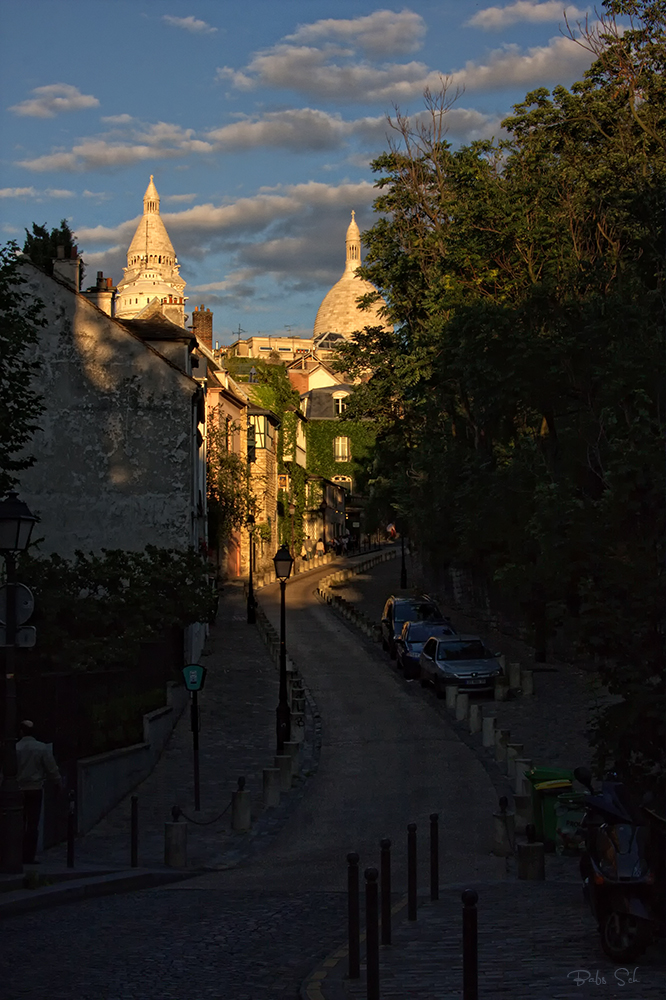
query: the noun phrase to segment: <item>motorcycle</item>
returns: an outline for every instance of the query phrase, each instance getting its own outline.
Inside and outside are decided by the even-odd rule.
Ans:
[[[582,827],[585,840],[585,850],[580,864],[584,895],[597,921],[603,950],[615,962],[631,961],[641,955],[663,928],[663,865],[659,863],[661,837],[646,809],[640,809],[633,803],[626,787],[612,773],[602,782],[601,791],[594,792],[590,770],[578,767],[573,774],[588,790]]]

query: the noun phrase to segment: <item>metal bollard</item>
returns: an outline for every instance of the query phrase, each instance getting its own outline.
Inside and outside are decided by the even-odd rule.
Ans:
[[[412,823],[407,826],[408,832],[408,920],[413,921],[417,920],[417,846],[416,837],[417,825]]]
[[[475,734],[481,731],[482,726],[481,709],[480,705],[475,703],[469,705],[469,710],[468,721],[470,734]]]
[[[135,795],[131,795],[131,851],[131,862],[130,860],[131,867],[138,867],[138,797]]]
[[[469,694],[466,692],[459,692],[456,701],[456,706],[455,717],[457,721],[463,721],[467,718],[469,707]]]
[[[445,688],[446,706],[447,710],[452,713],[455,713],[458,694],[458,689],[456,685],[448,684]]]
[[[239,777],[237,783],[238,786],[236,791],[232,793],[231,799],[232,821],[232,829],[236,832],[246,832],[250,830],[251,826],[251,793],[245,789],[246,778]]]
[[[508,664],[508,677],[510,690],[519,690],[521,682],[521,664],[519,663],[513,662]]]
[[[510,730],[506,729],[495,729],[495,758],[497,762],[501,762],[506,761],[506,748],[511,736]]]
[[[507,776],[514,779],[516,775],[516,760],[522,757],[524,748],[523,744],[511,743],[507,743],[506,750],[506,762]]]
[[[366,909],[366,994],[367,1000],[379,1000],[379,945],[378,922],[378,887],[377,883],[378,873],[376,868],[367,868],[364,873],[365,879]]]
[[[359,855],[355,852],[347,854],[348,871],[348,979],[356,979],[360,978],[360,941],[359,898]]]
[[[521,685],[523,697],[532,697],[534,694],[534,689],[533,670],[521,670]]]
[[[439,813],[434,813],[430,815],[430,896],[431,900],[439,900],[439,855],[438,832],[438,827]]]
[[[70,790],[69,795],[67,825],[67,868],[74,868],[74,855],[76,824],[76,809],[75,794],[74,790]]]
[[[521,880],[536,880],[540,881],[545,880],[545,859],[544,844],[541,842],[530,842],[525,844],[519,844],[517,847],[517,878]]]
[[[391,945],[391,885],[390,852],[391,842],[389,838],[381,839],[380,846],[381,896],[381,943],[384,945]]]
[[[478,1000],[478,946],[477,923],[477,907],[478,895],[476,891],[468,889],[462,893],[463,911],[463,1000]]]
[[[173,821],[165,823],[165,839],[164,860],[165,866],[184,869],[187,865],[187,825],[178,806],[173,806],[171,812]]]

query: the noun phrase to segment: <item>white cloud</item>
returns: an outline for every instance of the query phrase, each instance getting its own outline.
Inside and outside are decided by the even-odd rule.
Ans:
[[[179,17],[168,15],[163,15],[163,21],[175,27],[186,30],[192,33],[202,34],[203,33],[215,33],[218,29],[209,25],[208,23],[193,16],[184,17]]]
[[[513,86],[530,87],[555,83],[567,84],[578,78],[591,62],[591,54],[568,37],[555,35],[546,46],[536,46],[525,51],[516,45],[506,45],[491,52],[486,63],[469,61],[464,68],[453,73],[451,79],[452,84],[464,86],[466,90],[494,90]]]
[[[196,193],[189,193],[185,194],[180,194],[170,195],[166,196],[163,200],[170,203],[188,203],[196,199],[197,196]]]
[[[126,113],[112,116],[102,116],[100,120],[105,123],[116,124],[126,124],[136,120],[130,115]]]
[[[300,25],[295,33],[286,36],[286,41],[306,44],[332,40],[356,45],[368,54],[374,56],[385,56],[414,51],[421,46],[426,30],[425,23],[420,15],[412,11],[405,9],[400,12],[385,10],[378,10],[369,15],[350,19],[323,19],[310,24]]]
[[[114,196],[108,192],[95,192],[85,189],[82,193],[83,197],[88,198],[93,198],[99,201],[105,201],[110,199]]]
[[[63,171],[78,172],[87,170],[112,168],[134,164],[149,160],[178,157],[191,153],[205,153],[213,151],[213,146],[194,137],[194,130],[162,122],[130,130],[118,136],[118,132],[82,140],[67,151],[58,151],[28,160],[19,161],[19,165],[36,172]]]
[[[44,191],[44,195],[48,197],[57,198],[66,198],[75,197],[76,193],[73,191],[65,189],[57,189],[49,188]]]
[[[30,92],[35,96],[9,108],[17,115],[44,118],[51,118],[60,113],[74,111],[99,106],[99,100],[93,96],[82,94],[77,87],[67,84],[54,84],[35,88]]]
[[[239,70],[228,67],[218,68],[217,79],[230,81],[235,88],[247,91],[259,86],[299,92],[310,99],[365,103],[398,104],[421,97],[426,87],[436,93],[442,86],[443,74],[418,61],[376,64],[359,58],[354,49],[332,44],[317,46],[292,44],[283,40],[271,48],[255,53],[248,64]],[[533,86],[556,82],[568,83],[590,65],[590,54],[567,37],[556,36],[546,45],[523,49],[516,45],[504,46],[489,53],[484,62],[469,61],[464,68],[446,74],[453,84],[473,89],[497,90],[520,85]],[[299,29],[295,38],[306,29]]]
[[[39,194],[34,187],[9,187],[0,189],[0,198],[12,198],[35,197]]]
[[[575,19],[585,15],[585,11],[557,0],[545,0],[545,2],[536,2],[536,0],[514,0],[516,1],[504,7],[491,6],[483,9],[474,14],[465,24],[469,26],[481,28],[485,30],[498,30],[515,23],[546,23],[563,21],[565,9],[568,17]]]

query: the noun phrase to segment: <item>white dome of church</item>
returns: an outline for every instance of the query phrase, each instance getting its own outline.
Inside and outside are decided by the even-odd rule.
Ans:
[[[344,274],[323,299],[316,316],[313,335],[316,339],[328,333],[337,334],[348,340],[352,334],[369,326],[387,327],[387,323],[381,312],[386,303],[381,297],[367,310],[359,309],[357,301],[360,297],[377,291],[370,282],[358,276],[356,272],[361,263],[361,242],[359,228],[355,221],[355,212],[351,211],[352,219],[346,234],[346,260]]]
[[[143,215],[128,249],[127,262],[123,278],[118,285],[115,312],[116,317],[122,319],[140,318],[141,312],[156,299],[162,305],[164,313],[171,321],[184,326],[184,306],[186,299],[182,294],[186,283],[179,273],[179,266],[172,244],[160,215],[160,200],[152,175],[143,199]]]

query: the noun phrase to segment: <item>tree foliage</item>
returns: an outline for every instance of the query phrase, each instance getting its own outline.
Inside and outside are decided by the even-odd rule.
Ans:
[[[347,412],[374,415],[381,431],[371,473],[375,500],[388,516],[402,513],[434,564],[465,563],[485,573],[517,601],[543,647],[548,629],[565,620],[575,628],[581,649],[596,657],[603,679],[624,703],[599,718],[595,736],[599,768],[612,759],[640,780],[664,782],[664,460],[664,207],[666,188],[666,45],[664,3],[608,2],[600,29],[578,36],[595,57],[590,69],[574,87],[530,92],[504,123],[510,139],[453,149],[445,139],[448,96],[425,94],[430,122],[416,129],[400,112],[392,122],[398,139],[376,162],[379,222],[363,237],[368,250],[363,273],[388,301],[395,332],[368,329],[342,350],[341,366],[366,380],[353,395]],[[629,30],[620,30],[618,15],[633,17]]]
[[[228,429],[223,429],[211,421],[208,432],[207,445],[207,496],[209,541],[216,547],[223,545],[229,538],[233,530],[242,527],[246,522],[248,514],[252,512],[254,501],[249,481],[249,473],[247,463],[241,456],[231,452],[228,437]]]
[[[26,239],[24,243],[23,250],[38,267],[49,275],[53,275],[53,260],[57,258],[58,247],[62,245],[65,249],[65,257],[69,258],[71,250],[76,244],[76,237],[70,228],[66,219],[62,219],[59,227],[49,230],[46,223],[41,226],[35,223],[32,224],[32,232],[26,229]],[[82,261],[81,270],[81,279],[83,279],[85,269]]]
[[[47,557],[22,555],[20,561],[20,578],[34,591],[36,611],[32,621],[38,628],[39,643],[31,657],[32,666],[58,670],[99,670],[135,663],[141,642],[163,638],[166,630],[174,626],[183,627],[198,622],[212,622],[216,611],[216,597],[210,583],[207,565],[196,552],[147,546],[143,552],[104,550],[99,554],[76,552],[73,559],[66,559],[56,554]]]
[[[21,291],[25,281],[20,275],[16,244],[10,243],[0,250],[0,497],[18,483],[17,473],[31,466],[36,460],[25,451],[38,426],[38,419],[45,406],[35,384],[40,362],[36,353],[39,328],[45,324],[42,314],[44,304]]]

